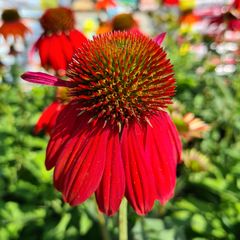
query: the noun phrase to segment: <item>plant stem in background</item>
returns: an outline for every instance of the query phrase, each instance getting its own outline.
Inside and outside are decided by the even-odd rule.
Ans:
[[[124,198],[122,201],[119,212],[119,240],[127,240],[128,238],[128,227],[127,210],[127,200]]]
[[[98,212],[98,218],[100,227],[101,233],[103,240],[111,240],[111,239],[106,226],[106,223],[104,215],[102,213]]]

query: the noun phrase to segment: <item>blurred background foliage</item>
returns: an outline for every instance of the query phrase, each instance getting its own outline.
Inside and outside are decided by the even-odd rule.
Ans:
[[[129,239],[134,240],[238,240],[240,235],[240,98],[240,67],[236,64],[236,70],[232,74],[217,75],[211,59],[215,53],[209,50],[205,56],[200,58],[193,53],[185,51],[176,44],[176,31],[178,26],[167,19],[169,33],[164,43],[165,48],[174,66],[177,88],[175,99],[178,103],[177,110],[169,109],[174,120],[180,131],[186,132],[183,138],[183,162],[177,170],[178,180],[174,198],[163,207],[156,203],[154,210],[145,217],[137,216],[129,206]],[[55,93],[53,88],[45,87],[31,87],[19,80],[19,74],[25,70],[16,64],[9,71],[12,81],[5,81],[4,71],[1,71],[0,96],[0,240],[13,240],[17,239],[30,240],[63,240],[92,239],[113,240],[118,238],[118,221],[117,216],[108,218],[99,213],[93,197],[80,206],[72,208],[68,204],[64,204],[59,193],[54,189],[52,181],[52,172],[47,172],[44,165],[45,151],[47,145],[48,137],[43,134],[37,136],[33,134],[33,129],[43,109],[54,99]],[[189,137],[190,131],[183,119],[186,113],[191,113],[206,123],[210,128],[199,137]]]
[[[195,171],[184,164],[180,165],[178,171],[178,182],[175,197],[165,206],[156,205],[153,211],[144,218],[138,216],[129,208],[129,229],[130,239],[138,240],[147,239],[151,240],[160,239],[166,240],[183,239],[237,239],[240,235],[240,157],[239,153],[240,145],[240,97],[239,68],[234,74],[227,76],[216,76],[215,72],[208,69],[203,75],[196,72],[199,67],[207,68],[208,59],[196,60],[191,53],[183,55],[179,54],[179,50],[168,36],[165,46],[173,62],[177,80],[178,90],[175,98],[182,103],[186,112],[191,112],[200,117],[211,126],[210,130],[204,134],[203,138],[184,141],[184,150],[193,148],[208,157],[209,163],[203,171]],[[98,213],[94,199],[89,200],[81,206],[72,208],[62,202],[60,195],[53,189],[52,179],[52,172],[46,172],[44,164],[45,151],[48,136],[43,135],[37,136],[33,135],[33,128],[44,107],[53,100],[54,89],[45,87],[35,87],[31,89],[19,83],[0,83],[0,167],[0,240],[15,239],[49,239],[53,240],[68,239],[117,239],[117,217],[107,218]]]

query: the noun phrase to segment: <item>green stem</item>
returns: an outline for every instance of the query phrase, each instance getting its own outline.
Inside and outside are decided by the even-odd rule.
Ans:
[[[101,233],[103,240],[111,240],[111,239],[108,232],[106,225],[106,222],[104,217],[102,213],[99,212],[98,214],[98,218],[100,227]]]
[[[120,208],[119,215],[119,240],[128,240],[128,226],[127,209],[127,200],[124,198],[122,201]]]

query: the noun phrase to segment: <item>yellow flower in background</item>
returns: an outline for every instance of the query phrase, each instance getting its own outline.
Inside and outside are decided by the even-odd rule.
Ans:
[[[186,35],[186,34],[194,32],[192,31],[193,27],[192,29],[192,24],[188,24],[184,23],[180,25],[180,29],[179,32],[180,30],[180,35]]]
[[[181,56],[183,56],[187,54],[190,50],[190,44],[188,43],[183,43],[180,48],[179,52]]]
[[[92,19],[88,18],[90,19],[86,19],[83,25],[83,32],[87,37],[91,38],[97,30],[98,26],[96,21]]]
[[[52,1],[46,0],[41,0],[40,2],[42,9],[53,8],[58,7],[58,1],[56,0],[50,0]]]
[[[181,10],[183,11],[193,9],[196,7],[196,0],[179,0],[179,5]]]

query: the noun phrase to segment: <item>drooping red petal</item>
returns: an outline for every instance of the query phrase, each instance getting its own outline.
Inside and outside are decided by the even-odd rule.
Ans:
[[[37,134],[41,131],[44,130],[49,134],[51,134],[52,131],[59,113],[63,109],[65,105],[57,101],[52,102],[49,106],[45,108],[36,124],[34,129],[34,133]]]
[[[69,167],[69,169],[64,177],[63,184],[63,195],[65,200],[73,206],[81,203],[89,197],[95,192],[99,185],[102,177],[105,166],[107,151],[107,140],[109,136],[109,131],[105,129],[100,128],[93,131],[91,129],[85,130],[93,133],[90,134],[92,135],[88,135],[88,132],[84,133],[89,136],[87,137],[82,138],[82,142],[78,149],[72,162]],[[61,164],[59,161],[57,164]]]
[[[52,35],[50,38],[50,43],[49,45],[50,47],[48,51],[49,51],[49,63],[52,68],[56,71],[61,70],[66,70],[67,64],[64,54],[63,49],[63,47],[60,40],[61,38],[61,36],[59,35]]]
[[[73,29],[75,30],[71,30],[69,34],[69,37],[72,45],[75,50],[80,47],[82,43],[87,42],[88,40],[80,31]]]
[[[168,114],[164,114],[164,116],[166,120],[168,123],[168,128],[172,143],[172,146],[175,146],[175,148],[173,148],[175,156],[176,156],[177,162],[177,163],[181,163],[182,159],[181,160],[182,150],[182,145],[179,134],[176,127]]]
[[[73,103],[70,103],[67,107],[67,109],[62,112],[57,120],[56,126],[53,133],[48,145],[47,152],[46,164],[47,170],[55,166],[54,177],[54,182],[55,186],[59,191],[63,191],[65,177],[69,170],[69,168],[76,157],[80,148],[85,140],[88,140],[91,134],[91,131],[89,131],[88,119],[85,114],[79,116],[79,111]]]
[[[62,49],[63,52],[67,63],[72,59],[72,57],[74,50],[70,41],[68,37],[64,34],[62,34],[59,39],[61,41]]]
[[[21,78],[24,80],[30,82],[44,85],[55,86],[72,87],[73,85],[73,83],[68,81],[66,81],[56,77],[49,74],[44,73],[40,72],[27,72],[23,74],[22,73]]]
[[[83,130],[82,130],[85,126],[87,122],[85,118],[81,117],[81,118],[78,116],[79,112],[76,106],[75,102],[71,102],[61,111],[56,121],[55,127],[53,132],[51,133],[51,137],[48,144],[46,154],[46,159],[45,163],[46,167],[48,170],[55,166],[58,159],[63,150],[69,151],[69,148],[65,148],[65,146],[68,142],[70,139],[74,139],[74,136],[81,134]]]
[[[3,36],[6,40],[9,36],[13,36],[15,39],[16,41],[16,38],[21,37],[23,39],[24,39],[26,34],[31,32],[31,30],[27,27],[20,21],[9,22],[5,22],[3,21],[1,26],[0,27],[0,35],[4,35]]]
[[[155,41],[160,47],[162,43],[165,38],[166,34],[166,32],[164,32],[160,34],[153,38],[154,42]]]
[[[126,185],[126,196],[129,202],[136,212],[140,215],[146,214],[152,209],[155,198],[156,200],[155,184],[153,176],[153,171],[152,169],[150,156],[148,154],[145,150],[146,140],[146,123],[142,126],[135,122],[128,126],[123,129],[121,145],[122,151],[122,156],[124,164],[125,171]]]
[[[41,36],[37,42],[35,43],[36,49],[38,49],[39,54],[41,62],[41,64],[43,67],[47,67],[49,63],[49,53],[51,49],[50,48],[50,37],[48,36]]]
[[[170,135],[168,121],[168,113],[162,112],[157,116],[155,116],[149,119],[152,126],[148,125],[147,127],[146,142],[146,149],[149,153],[149,156],[151,160],[152,169],[155,180],[156,189],[157,193],[157,197],[163,205],[167,201],[173,196],[176,180],[176,168],[177,164],[176,147],[175,143],[172,140],[172,136]]]
[[[125,192],[125,180],[123,163],[122,159],[119,138],[119,134],[117,130],[116,132],[112,133],[107,140],[107,154],[104,172],[102,179],[98,188],[96,192],[96,199],[100,210],[104,213],[110,216],[114,214],[118,211],[120,204]]]
[[[79,134],[74,135],[63,142],[61,146],[58,149],[58,153],[57,157],[55,161],[54,178],[54,184],[56,188],[60,191],[63,191],[64,183],[67,174],[73,162],[78,154],[78,151],[81,151],[80,147],[82,146],[84,140],[88,138],[89,132],[79,130]]]
[[[109,130],[101,128],[92,128],[88,123],[88,119],[85,114],[80,115],[75,102],[70,102],[59,115],[53,132],[47,148],[46,165],[48,169],[55,166],[54,175],[54,183],[56,188],[63,193],[64,200],[72,205],[76,205],[81,203],[86,200],[89,196],[95,192],[98,187],[102,177],[106,159],[107,149],[107,140],[109,137]]]

